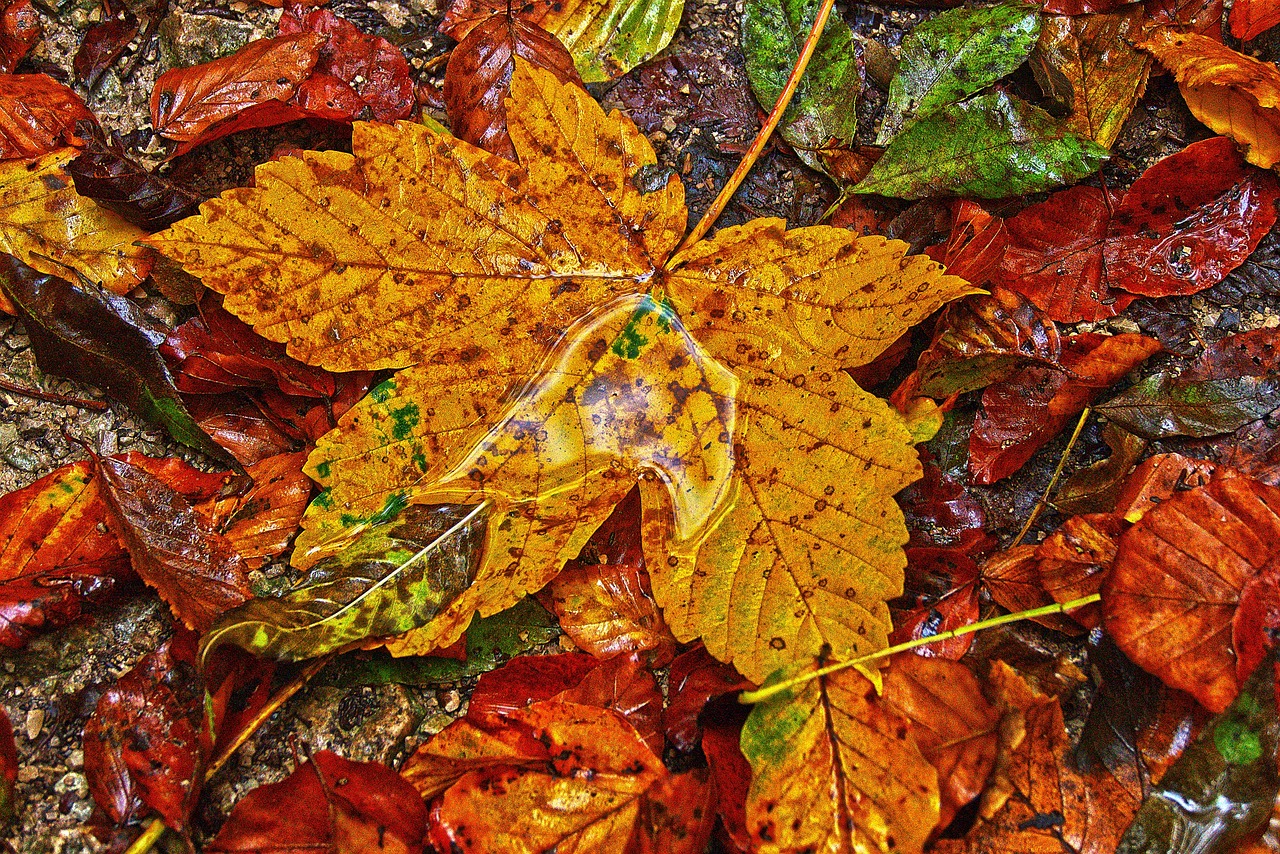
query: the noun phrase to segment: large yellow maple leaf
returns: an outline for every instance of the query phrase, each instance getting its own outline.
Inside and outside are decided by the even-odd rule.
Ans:
[[[683,186],[675,175],[651,192],[654,150],[630,120],[544,72],[521,64],[512,78],[508,117],[518,165],[415,124],[355,124],[353,153],[313,152],[258,167],[255,187],[229,191],[149,242],[225,296],[225,306],[300,359],[334,370],[401,368],[321,439],[307,466],[324,490],[308,511],[293,563],[307,567],[410,503],[488,503],[488,536],[473,582],[443,612],[392,649],[421,652],[456,640],[475,613],[493,614],[549,581],[638,481],[643,493],[647,559],[656,596],[678,638],[704,637],[711,652],[758,681],[775,668],[822,652],[842,659],[884,647],[890,625],[885,601],[901,593],[905,526],[891,496],[918,476],[919,464],[903,421],[882,401],[859,388],[844,369],[868,363],[907,328],[972,287],[899,243],[824,226],[787,231],[782,220],[764,219],[727,229],[672,258],[687,225]]]

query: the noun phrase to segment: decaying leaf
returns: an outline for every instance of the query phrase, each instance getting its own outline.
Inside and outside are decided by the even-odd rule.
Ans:
[[[1111,449],[1111,454],[1105,459],[1075,473],[1063,481],[1053,498],[1053,506],[1062,512],[1072,514],[1109,512],[1115,507],[1128,475],[1147,446],[1146,440],[1108,421],[1103,430],[1103,439]]]
[[[90,137],[82,152],[66,166],[66,171],[72,177],[77,194],[91,199],[118,214],[127,221],[147,231],[159,230],[195,212],[201,197],[190,190],[151,172],[129,157],[118,143],[110,144],[100,132]]]
[[[913,478],[916,464],[907,432],[884,404],[861,391],[841,369],[868,362],[912,324],[969,287],[925,259],[906,259],[902,245],[822,226],[789,232],[775,219],[727,229],[664,265],[686,222],[680,183],[643,193],[630,178],[656,160],[648,143],[625,118],[609,117],[581,90],[518,62],[511,86],[516,110],[507,116],[519,166],[418,126],[356,125],[357,159],[337,152],[309,153],[260,167],[255,189],[233,190],[151,241],[226,296],[225,306],[300,359],[334,369],[416,366],[373,390],[316,449],[307,469],[326,488],[309,513],[294,564],[308,566],[370,522],[407,503],[484,504],[490,521],[483,561],[472,585],[419,635],[418,652],[456,641],[475,611],[492,614],[542,586],[584,543],[645,470],[666,480],[641,479],[653,589],[677,638],[705,637],[708,649],[760,678],[778,665],[815,655],[825,645],[842,657],[882,645],[889,626],[883,601],[897,593],[904,530],[889,496]],[[642,294],[655,276],[666,284],[661,301]],[[440,289],[441,302],[416,299],[423,288]],[[541,378],[505,402],[541,364]],[[807,556],[818,549],[825,555],[819,570]],[[754,338],[771,342],[767,352],[747,343]]]
[[[869,850],[920,852],[939,815],[938,774],[922,754],[907,723],[875,699],[875,688],[856,670],[848,669],[804,683],[755,705],[742,730],[741,748],[754,771],[746,809],[747,829],[760,852],[812,850],[843,851]]]
[[[1243,477],[1215,477],[1207,486],[1176,493],[1149,511],[1121,537],[1114,566],[1103,588],[1104,626],[1123,651],[1135,662],[1171,686],[1187,691],[1216,713],[1228,707],[1241,686],[1231,645],[1233,619],[1243,587],[1271,560],[1280,537],[1280,491]]]
[[[708,703],[718,697],[740,690],[755,687],[739,676],[733,668],[714,659],[706,652],[705,647],[698,645],[676,657],[671,663],[667,682],[669,701],[662,714],[663,729],[669,742],[679,750],[690,751],[695,748],[702,733],[699,717]]]
[[[76,133],[76,123],[82,121],[97,123],[79,96],[69,88],[44,74],[18,75],[0,73],[0,160],[40,157],[65,145],[79,145],[82,141]]]
[[[1216,133],[1228,136],[1244,147],[1247,161],[1262,168],[1270,168],[1280,160],[1280,83],[1280,74],[1275,65],[1237,52],[1206,36],[1162,28],[1151,33],[1140,46],[1154,55],[1177,79],[1184,98],[1193,115]]]
[[[1250,41],[1262,33],[1280,23],[1280,8],[1267,0],[1240,0],[1231,5],[1229,21],[1232,35],[1242,41]]]
[[[30,0],[6,0],[0,7],[0,74],[12,74],[41,36],[40,14]]]

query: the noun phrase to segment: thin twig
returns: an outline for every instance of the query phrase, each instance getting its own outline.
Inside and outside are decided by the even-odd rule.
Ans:
[[[982,630],[1037,617],[1066,612],[1101,600],[1100,595],[1095,593],[1066,603],[1059,603],[999,616],[926,637],[918,638],[866,655],[847,661],[834,664],[752,691],[742,692],[738,701],[745,704],[754,704],[788,689],[829,674],[891,656],[895,654]]]
[[[22,386],[0,378],[0,389],[22,396],[54,403],[58,403],[96,411],[106,411],[110,406],[106,402],[85,399],[63,395],[39,389]]]
[[[812,56],[834,6],[834,0],[824,0],[809,34],[801,48],[797,62],[786,82],[776,103],[750,147],[710,207],[677,249],[667,261],[666,268],[672,269],[684,250],[700,241],[715,223],[761,154],[790,102]]]
[[[167,828],[162,819],[155,817],[142,833],[130,846],[124,854],[147,854],[160,838]]]
[[[1082,412],[1077,424],[1044,492],[1037,502],[1030,515],[1012,543],[1013,547],[1019,545],[1023,539],[1038,520],[1044,509],[1048,505],[1050,496],[1080,435],[1091,412],[1091,408],[1086,406]]]

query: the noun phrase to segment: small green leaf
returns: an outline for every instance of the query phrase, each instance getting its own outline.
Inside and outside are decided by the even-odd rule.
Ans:
[[[1041,21],[1038,9],[1018,4],[1003,4],[989,7],[953,9],[921,24],[902,40],[899,69],[890,84],[884,119],[877,141],[877,145],[886,145],[907,125],[968,97],[1018,68],[1030,54],[1039,37]]]
[[[785,140],[804,154],[836,144],[847,145],[853,138],[857,127],[856,103],[862,85],[858,66],[860,46],[856,46],[850,28],[834,13],[825,26],[811,60],[780,123],[780,132]],[[742,24],[742,43],[750,83],[757,99],[766,111],[773,108],[799,58],[800,49],[812,28],[821,0],[746,0]]]
[[[1236,844],[1251,837],[1268,820],[1280,788],[1275,755],[1280,744],[1280,721],[1277,717],[1273,651],[1251,676],[1232,705],[1206,725],[1200,734],[1147,796],[1118,846],[1118,854],[1164,854],[1171,851],[1192,851],[1219,854],[1235,850]]]
[[[1207,437],[1231,432],[1252,421],[1266,416],[1280,405],[1280,376],[1228,376],[1206,379],[1188,379],[1160,371],[1146,378],[1097,409],[1111,421],[1147,439],[1160,439],[1176,436]]]
[[[1043,191],[1058,185],[1073,183],[1097,170],[1107,156],[1106,150],[1091,141],[1078,139],[1064,130],[1062,124],[1041,109],[996,90],[944,108],[913,123],[896,137],[865,179],[852,192],[909,199],[945,195],[1001,198]]]
[[[359,539],[341,552],[316,564],[290,592],[279,598],[256,598],[224,614],[201,641],[201,660],[205,661],[214,648],[231,642],[257,655],[289,660],[318,657],[365,638],[399,634],[424,625],[448,605],[472,580],[474,554],[482,539],[486,521],[483,504],[472,508],[407,506],[394,520],[370,526]]]

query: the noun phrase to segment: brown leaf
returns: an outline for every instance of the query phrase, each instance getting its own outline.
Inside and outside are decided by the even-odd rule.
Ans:
[[[1244,586],[1272,559],[1280,542],[1280,490],[1243,477],[1217,477],[1204,487],[1177,493],[1149,511],[1121,537],[1115,563],[1103,590],[1104,625],[1123,651],[1135,662],[1172,687],[1185,689],[1212,711],[1222,712],[1236,695],[1240,685],[1231,639],[1232,623]]]
[[[33,158],[53,151],[65,145],[78,145],[83,142],[76,134],[76,123],[82,121],[97,122],[80,97],[67,87],[44,74],[9,75],[0,75],[0,159]]]
[[[247,568],[257,569],[269,558],[284,553],[299,528],[300,519],[311,496],[312,482],[301,471],[307,455],[303,452],[276,455],[249,466],[246,471],[254,484],[241,495],[211,500],[194,508],[196,512],[209,519],[213,529],[222,535]]]
[[[479,147],[513,161],[516,157],[515,149],[507,132],[505,100],[508,96],[516,56],[552,73],[560,82],[582,84],[572,57],[557,38],[538,26],[512,15],[496,14],[485,19],[462,39],[450,55],[444,78],[443,94],[452,130],[456,136]]]
[[[138,33],[140,26],[139,20],[126,6],[115,16],[91,26],[86,32],[73,60],[72,67],[79,82],[83,83],[90,92],[95,89],[101,76],[115,61]]]
[[[108,524],[129,551],[135,571],[149,584],[154,587],[182,621],[196,631],[206,631],[221,613],[251,598],[245,564],[227,539],[213,530],[211,524],[196,512],[188,501],[152,475],[124,461],[107,458],[97,462],[97,480],[110,511]]]
[[[426,809],[420,797],[402,777],[379,763],[350,761],[328,751],[320,751],[282,782],[260,786],[238,802],[215,839],[204,850],[210,854],[283,854],[287,852],[330,852],[334,854],[416,854],[424,849],[427,824]]]
[[[911,723],[914,737],[924,756],[938,772],[941,801],[940,828],[948,827],[958,810],[979,796],[995,763],[1000,714],[982,695],[977,679],[966,665],[940,658],[928,658],[912,653],[902,653],[893,657],[884,677],[883,704]]]
[[[66,170],[73,180],[77,193],[93,200],[117,213],[127,221],[148,231],[159,230],[186,216],[194,214],[203,197],[190,190],[153,173],[129,157],[118,143],[109,143],[101,131],[96,129],[82,153],[67,165]]]
[[[296,108],[286,108],[284,104],[319,61],[319,47],[326,41],[323,35],[305,32],[253,41],[236,53],[203,65],[166,71],[156,81],[151,100],[152,123],[156,131],[166,138],[185,144],[178,152],[229,133],[232,121],[236,130],[275,124],[272,112],[292,112],[293,119],[298,117]]]
[[[1114,509],[1127,477],[1147,445],[1146,440],[1109,422],[1103,427],[1103,439],[1111,449],[1111,456],[1074,473],[1062,483],[1053,498],[1053,506],[1061,512],[1073,514],[1109,512]]]
[[[1008,245],[1008,239],[1003,218],[992,215],[974,201],[960,199],[955,206],[954,219],[951,232],[946,243],[927,249],[926,254],[943,264],[949,273],[960,277],[976,285],[983,286],[1000,265]]]
[[[1039,562],[1038,570],[1042,587],[1056,603],[1066,603],[1098,592],[1115,559],[1117,542],[1127,525],[1120,515],[1112,513],[1073,516],[1036,548],[1035,555]],[[1069,616],[1087,628],[1095,628],[1100,620],[1100,607],[1096,603],[1068,612]]]
[[[30,0],[5,0],[0,5],[0,74],[11,74],[39,39],[41,34],[39,13]]]
[[[1063,349],[1061,370],[1041,367],[1025,367],[1007,382],[987,388],[983,395],[983,410],[977,418],[970,439],[970,471],[977,484],[993,483],[1017,470],[1041,447],[1063,430],[1071,420],[1103,392],[1160,349],[1159,342],[1141,335],[1128,334],[1106,337],[1093,333],[1082,333],[1070,339]]]
[[[988,558],[982,566],[982,581],[994,600],[1002,606],[1012,612],[1032,609],[1050,605],[1054,602],[1041,579],[1036,545],[1013,546]],[[1030,619],[1051,629],[1074,635],[1082,633],[1081,627],[1063,614],[1049,614]]]

